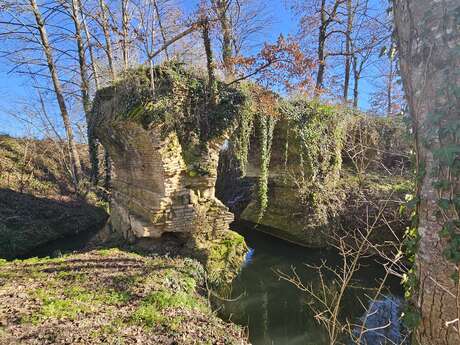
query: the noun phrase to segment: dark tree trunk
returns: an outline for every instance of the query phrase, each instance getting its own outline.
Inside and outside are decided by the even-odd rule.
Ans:
[[[318,45],[317,54],[318,64],[318,68],[316,81],[315,92],[315,96],[319,96],[323,87],[325,70],[325,44],[327,33],[327,29],[328,23],[326,9],[326,0],[322,0],[321,4],[320,15],[320,19],[321,23],[319,28]]]
[[[358,107],[359,95],[359,83],[360,77],[359,75],[355,75],[354,79],[353,96],[353,107],[356,108]]]
[[[346,42],[346,52],[345,61],[344,82],[343,97],[345,102],[347,102],[348,98],[349,84],[350,80],[351,66],[351,37],[353,26],[352,2],[353,0],[347,0],[347,19]]]
[[[129,43],[128,45],[129,37],[129,33],[128,24],[129,20],[128,15],[128,0],[121,0],[122,20],[122,44],[123,64],[125,72],[128,68],[129,64]]]
[[[393,72],[394,66],[394,60],[393,53],[394,52],[390,51],[390,67],[388,79],[387,92],[387,116],[390,116],[392,113],[392,104],[393,96],[392,98],[393,90],[393,86],[394,70]],[[393,47],[391,47],[392,51]]]
[[[216,105],[217,101],[217,82],[215,74],[215,66],[213,54],[212,49],[209,28],[210,30],[210,26],[209,19],[205,18],[202,24],[202,34],[205,51],[206,55],[207,65],[208,78],[209,88],[209,98],[210,96],[209,102],[211,106]]]

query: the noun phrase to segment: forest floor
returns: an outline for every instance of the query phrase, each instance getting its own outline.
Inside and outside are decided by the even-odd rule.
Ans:
[[[161,256],[147,257],[114,249],[102,249],[80,254],[74,254],[58,258],[33,259],[0,262],[0,344],[184,344],[248,344],[241,327],[223,322],[212,311],[205,296],[203,267],[196,260]]]

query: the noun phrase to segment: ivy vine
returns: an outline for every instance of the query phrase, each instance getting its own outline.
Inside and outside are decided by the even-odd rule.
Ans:
[[[271,153],[273,134],[276,122],[276,118],[272,116],[266,115],[261,113],[257,116],[258,120],[258,127],[260,151],[260,173],[258,183],[258,192],[259,210],[258,219],[261,220],[268,206],[268,189],[269,167],[271,157]]]

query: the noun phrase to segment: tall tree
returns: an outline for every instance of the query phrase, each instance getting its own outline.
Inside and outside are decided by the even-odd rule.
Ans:
[[[344,0],[335,0],[332,5],[331,9],[328,9],[327,4],[327,0],[321,0],[321,3],[319,13],[320,19],[320,23],[318,31],[318,41],[317,56],[318,68],[316,80],[315,90],[315,94],[319,95],[324,85],[324,77],[326,66],[326,60],[328,56],[326,49],[326,42],[329,37],[335,32],[333,31],[329,31],[329,29],[336,19],[338,7]]]
[[[416,259],[416,271],[419,283],[415,301],[421,312],[421,321],[415,335],[419,345],[449,345],[460,344],[460,269],[460,221],[459,217],[460,205],[460,119],[460,25],[459,21],[460,5],[458,0],[433,1],[427,0],[408,1],[404,0],[394,0],[394,15],[402,76],[416,139],[417,163],[420,182],[418,188],[418,233],[420,237]]]
[[[232,43],[234,39],[230,20],[229,15],[229,10],[233,0],[211,0],[213,8],[216,14],[220,24],[222,40],[222,60],[224,68],[225,75],[227,80],[233,78],[234,72],[233,68],[233,64],[231,60],[234,55],[233,52]]]
[[[90,117],[91,107],[89,78],[87,68],[87,64],[85,52],[85,48],[81,18],[82,9],[81,8],[80,0],[71,0],[71,15],[75,29],[75,39],[77,47],[78,58],[80,78],[80,86],[82,102],[87,125],[87,132],[88,148],[91,166],[90,180],[92,184],[96,186],[98,181],[99,173],[98,146],[92,128],[89,121]],[[97,85],[98,85],[97,76],[95,76]]]
[[[105,49],[104,49],[107,59],[111,75],[111,81],[115,80],[116,76],[116,72],[114,64],[114,57],[112,45],[112,41],[110,28],[110,24],[108,18],[108,8],[105,0],[99,0],[100,16],[96,21],[98,22],[102,29],[104,35],[105,43]]]
[[[153,0],[153,4],[158,23],[158,24],[162,39],[164,45],[167,41],[167,36],[165,27],[162,19],[162,15],[157,0]],[[168,52],[168,48],[165,48],[164,52],[167,60],[171,59]]]
[[[353,11],[352,0],[346,0],[346,17],[347,21],[346,32],[346,36],[345,61],[344,80],[343,97],[345,102],[347,102],[348,98],[349,84],[350,80],[350,76],[352,53],[352,43],[351,38],[353,27],[353,15],[354,15]]]
[[[215,73],[216,66],[215,65],[211,43],[210,32],[210,23],[209,18],[204,14],[201,20],[201,24],[203,43],[205,51],[206,56],[208,77],[209,99],[209,104],[214,107],[217,103],[217,82],[216,78]]]
[[[53,50],[49,40],[44,20],[35,0],[29,0],[30,6],[33,13],[40,36],[41,45],[47,62],[47,66],[53,83],[54,90],[58,103],[66,133],[68,146],[71,159],[72,170],[76,188],[77,188],[79,179],[82,174],[80,159],[78,151],[75,143],[72,126],[67,108],[61,83],[58,74],[53,54]]]
[[[128,69],[129,65],[129,12],[128,14],[129,8],[129,0],[121,0],[122,27],[122,47],[123,63],[123,67],[125,71]]]

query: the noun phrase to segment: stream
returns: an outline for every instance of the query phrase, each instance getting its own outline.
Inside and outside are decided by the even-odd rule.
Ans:
[[[243,268],[232,284],[230,296],[216,302],[220,317],[241,325],[247,329],[250,342],[254,345],[329,345],[326,330],[315,320],[313,311],[308,305],[314,300],[306,293],[301,291],[290,282],[280,278],[279,272],[292,275],[294,269],[303,284],[312,287],[319,293],[321,286],[318,271],[311,267],[325,264],[333,268],[341,267],[341,258],[337,251],[332,249],[311,249],[280,240],[256,229],[251,225],[241,222],[234,222],[231,228],[243,235],[250,249]],[[344,297],[341,307],[341,317],[358,323],[369,307],[369,302],[374,295],[378,282],[384,275],[383,268],[371,259],[361,263],[361,268],[356,274],[353,283],[356,287],[348,290]],[[387,323],[391,318],[393,327],[384,330],[384,336],[391,338],[396,344],[401,344],[401,326],[399,320],[399,305],[403,295],[403,291],[398,279],[393,277],[387,280],[383,293],[386,298],[377,302],[373,308],[374,319],[372,327]],[[36,249],[24,257],[58,256],[64,253],[83,249],[94,233],[86,233],[57,240]],[[371,345],[393,344],[382,341],[379,335],[368,333],[368,339],[362,344]],[[339,287],[329,274],[324,274],[324,283],[333,291],[337,291]]]
[[[280,240],[255,229],[250,225],[242,223],[234,223],[232,229],[243,235],[250,249],[244,267],[233,283],[230,301],[219,301],[221,318],[223,318],[247,327],[250,341],[253,345],[324,345],[329,344],[326,330],[315,320],[313,310],[307,305],[314,300],[289,282],[280,278],[277,271],[292,275],[294,268],[304,285],[311,285],[319,294],[321,286],[318,271],[308,266],[317,266],[324,263],[333,268],[339,267],[342,263],[341,258],[337,251],[330,249],[309,249]],[[358,322],[369,306],[369,301],[385,272],[374,260],[363,261],[353,283],[356,287],[347,292],[343,300],[341,317]],[[403,292],[398,279],[392,277],[386,281],[384,292],[386,299],[377,301],[373,307],[374,319],[369,321],[374,323],[371,327],[382,325],[392,319],[392,326],[382,332],[387,337],[402,343],[398,309]],[[387,344],[378,335],[369,333],[365,343],[372,345]],[[334,284],[331,274],[324,276],[325,285],[333,290],[338,291],[338,284]]]

